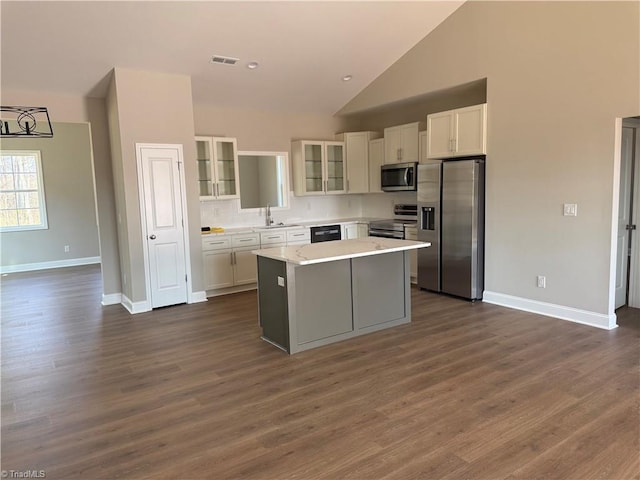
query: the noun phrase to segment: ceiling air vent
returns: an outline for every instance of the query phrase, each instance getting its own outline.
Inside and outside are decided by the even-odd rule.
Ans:
[[[211,63],[217,64],[234,65],[240,60],[237,58],[229,57],[218,55],[214,55],[211,59]]]

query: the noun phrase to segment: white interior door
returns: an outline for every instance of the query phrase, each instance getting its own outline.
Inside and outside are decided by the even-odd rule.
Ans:
[[[148,280],[150,285],[151,307],[154,308],[187,302],[187,288],[185,258],[184,232],[180,175],[181,152],[177,147],[141,146],[139,152],[142,168],[147,257],[148,261]]]
[[[626,302],[628,271],[629,239],[629,231],[627,227],[630,223],[631,192],[632,178],[633,142],[634,132],[634,128],[623,127],[622,132],[622,145],[620,175],[620,188],[618,222],[616,269],[615,296],[615,309],[623,306]]]
[[[631,232],[631,243],[630,247],[631,251],[630,261],[630,265],[628,305],[629,307],[640,308],[640,124],[635,128],[634,169],[634,176],[632,192],[633,192],[633,202],[632,224],[636,227]]]

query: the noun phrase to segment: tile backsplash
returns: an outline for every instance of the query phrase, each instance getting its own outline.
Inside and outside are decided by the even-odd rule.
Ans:
[[[398,203],[406,203],[415,202],[415,193],[389,193],[354,195],[341,195],[296,197],[290,191],[288,208],[272,208],[272,216],[275,222],[290,223],[328,219],[334,219],[358,217],[372,217],[389,218],[393,216],[393,204]],[[256,226],[265,225],[265,208],[243,210],[239,210],[239,199],[225,200],[204,201],[200,203],[201,219],[201,226],[218,227]]]

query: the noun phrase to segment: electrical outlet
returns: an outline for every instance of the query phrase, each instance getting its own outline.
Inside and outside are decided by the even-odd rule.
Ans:
[[[65,245],[64,247],[64,251],[65,253],[69,253],[70,251],[70,247],[69,245]]]
[[[546,288],[546,277],[544,276],[537,276],[537,287],[540,288]]]

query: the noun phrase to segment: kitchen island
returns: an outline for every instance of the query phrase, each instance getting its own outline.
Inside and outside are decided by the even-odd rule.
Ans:
[[[256,250],[258,266],[258,284],[259,318],[264,340],[291,354],[383,329],[411,322],[409,250],[428,247],[430,243],[375,237],[362,238]]]

